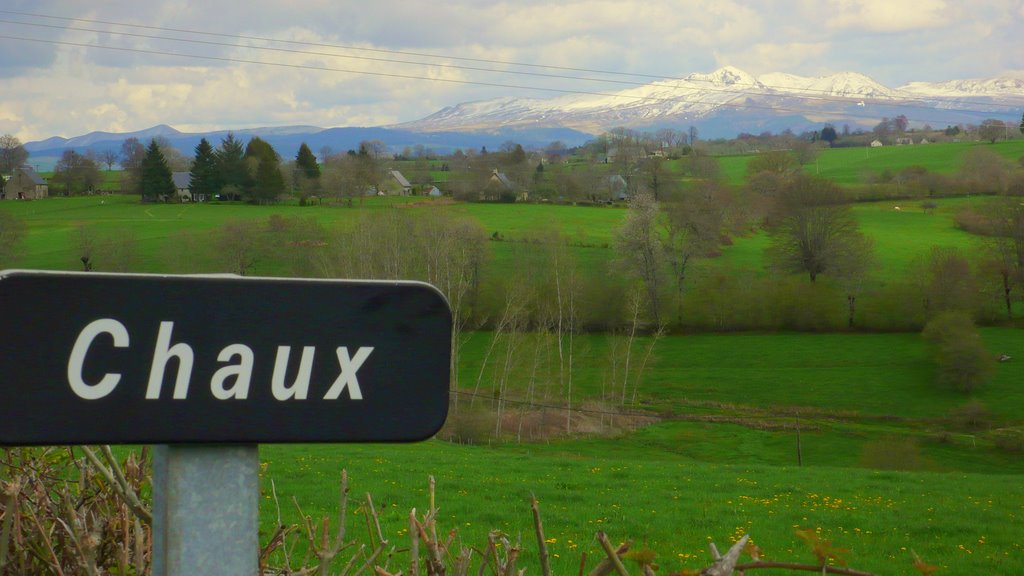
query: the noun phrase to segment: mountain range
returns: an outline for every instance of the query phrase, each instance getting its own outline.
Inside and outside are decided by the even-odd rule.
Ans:
[[[471,131],[486,130],[495,126],[557,126],[597,134],[617,126],[645,129],[663,127],[712,127],[708,137],[729,137],[741,132],[775,131],[779,125],[797,132],[827,123],[872,127],[884,117],[907,116],[912,124],[940,126],[962,123],[978,123],[988,117],[1019,119],[1024,103],[1024,79],[1000,78],[932,83],[914,82],[892,89],[860,73],[848,72],[821,77],[805,77],[776,72],[756,77],[734,67],[725,67],[708,74],[694,73],[680,79],[657,81],[614,92],[573,93],[548,99],[507,97],[450,106],[419,120],[396,125],[403,129],[431,132],[450,130]]]
[[[730,65],[709,73],[693,73],[682,78],[641,83],[617,91],[577,91],[549,98],[504,97],[449,106],[420,119],[388,126],[328,128],[309,126],[264,127],[232,131],[239,137],[260,136],[288,157],[304,141],[316,152],[326,145],[338,152],[354,148],[363,140],[380,140],[397,152],[408,146],[422,145],[442,153],[458,148],[496,147],[511,139],[527,147],[541,147],[557,139],[572,147],[614,127],[650,130],[666,127],[685,129],[696,127],[703,138],[732,137],[739,133],[790,130],[797,132],[821,127],[824,123],[869,128],[885,117],[907,116],[912,126],[980,123],[986,117],[1017,123],[1024,108],[1024,78],[1007,77],[939,82],[911,82],[892,89],[860,73],[847,72],[821,77],[805,77],[783,73],[770,73],[756,77]],[[24,145],[32,155],[32,162],[45,166],[57,160],[63,150],[118,150],[123,139],[135,137],[144,142],[155,137],[163,137],[188,156],[203,136],[215,145],[229,132],[182,133],[169,126],[159,125],[142,131],[123,134],[96,132],[72,138],[54,137]]]

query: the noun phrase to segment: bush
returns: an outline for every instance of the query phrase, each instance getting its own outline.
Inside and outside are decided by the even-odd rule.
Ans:
[[[986,350],[974,323],[967,313],[958,311],[940,313],[925,326],[923,336],[932,346],[937,369],[937,379],[940,384],[965,392],[971,392],[985,383],[990,379],[995,369],[995,361],[991,354]]]
[[[958,429],[972,431],[977,431],[990,428],[993,422],[993,415],[987,406],[979,400],[972,400],[966,404],[951,411],[949,417],[950,424]]]
[[[955,226],[969,233],[984,236],[992,236],[996,235],[993,222],[984,214],[975,209],[969,207],[965,207],[957,212],[954,217]]]
[[[918,443],[913,439],[909,438],[887,437],[865,444],[859,462],[863,467],[881,470],[898,470],[911,471],[924,469],[924,463],[921,457]]]
[[[463,400],[458,408],[452,407],[444,426],[439,434],[440,438],[453,442],[467,444],[482,444],[489,443],[494,436],[496,417],[494,410],[489,407],[479,406],[470,406],[468,401]]]
[[[996,430],[992,433],[992,438],[997,448],[1004,451],[1016,453],[1024,452],[1024,428],[1016,427],[1018,428],[1004,428]]]

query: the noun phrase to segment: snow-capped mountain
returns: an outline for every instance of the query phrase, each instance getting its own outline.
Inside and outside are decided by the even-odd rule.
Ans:
[[[975,97],[1024,99],[1024,79],[1018,78],[993,78],[991,79],[956,80],[935,83],[923,82],[912,82],[900,87],[900,91],[920,97],[951,98],[968,98]]]
[[[396,125],[401,129],[424,132],[453,131],[486,131],[501,127],[563,127],[596,134],[614,127],[648,128],[659,126],[713,125],[724,129],[720,132],[760,131],[788,121],[793,131],[827,122],[869,126],[883,118],[903,114],[913,122],[936,124],[978,123],[986,117],[1019,118],[1020,110],[1011,106],[1024,107],[1024,79],[1001,78],[930,83],[916,82],[892,89],[860,73],[846,72],[820,77],[806,77],[776,72],[756,77],[734,67],[724,67],[709,73],[693,73],[679,79],[662,80],[622,90],[598,91],[547,98],[505,97],[450,106],[419,120]]]
[[[773,73],[762,75],[757,79],[765,86],[778,93],[791,93],[797,95],[834,97],[845,98],[898,99],[905,96],[897,90],[890,89],[868,77],[862,74],[851,72],[845,72],[823,77],[804,77],[782,73]]]

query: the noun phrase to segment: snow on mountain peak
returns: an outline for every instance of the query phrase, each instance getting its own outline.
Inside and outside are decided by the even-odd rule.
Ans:
[[[757,79],[751,75],[737,68],[730,66],[726,66],[709,73],[692,73],[685,77],[685,80],[695,82],[706,82],[731,86],[744,87],[762,87]]]
[[[899,97],[898,92],[886,87],[863,74],[852,72],[843,72],[821,77],[805,77],[783,73],[771,73],[760,76],[758,80],[768,88],[776,91],[802,93],[808,96],[825,96],[851,98],[866,98],[891,99]]]
[[[829,111],[842,116],[850,106],[856,113],[854,118],[862,117],[864,103],[889,105],[920,100],[924,94],[931,94],[954,110],[967,110],[956,101],[966,95],[1007,101],[1024,99],[1024,79],[1000,78],[973,81],[965,80],[937,84],[915,83],[896,89],[889,88],[861,73],[842,72],[826,76],[808,77],[785,73],[771,73],[755,77],[735,67],[726,66],[709,73],[693,73],[681,78],[661,80],[618,91],[568,94],[551,98],[523,98],[511,96],[449,106],[423,119],[398,125],[411,130],[484,129],[495,126],[552,126],[572,128],[594,133],[616,126],[629,127],[689,123],[725,115],[743,115],[759,129],[780,115],[822,114]],[[950,121],[963,121],[959,116]]]
[[[946,98],[983,97],[1024,99],[1024,78],[1001,77],[999,78],[955,80],[940,82],[912,82],[900,87],[899,90],[920,97],[942,97]]]

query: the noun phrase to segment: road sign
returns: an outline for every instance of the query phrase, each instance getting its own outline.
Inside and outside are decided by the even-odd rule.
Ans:
[[[432,285],[416,282],[346,281],[196,276],[0,271],[0,445],[155,443],[398,442],[422,440],[435,434],[447,416],[452,320],[446,299]]]

